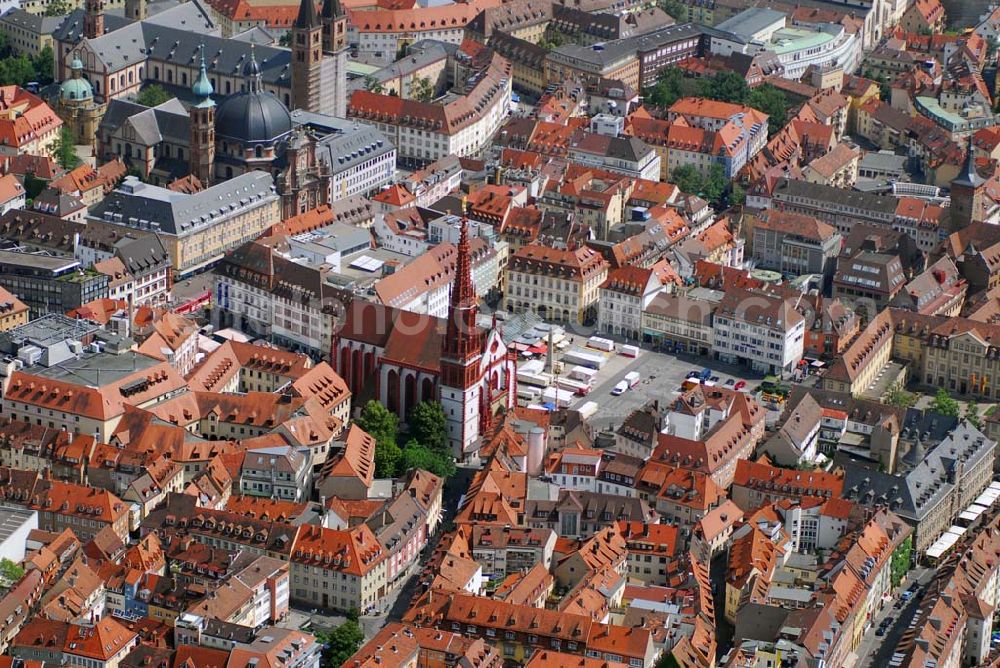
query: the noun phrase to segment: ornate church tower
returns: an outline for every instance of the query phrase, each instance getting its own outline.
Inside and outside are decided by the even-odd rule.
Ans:
[[[292,30],[292,108],[316,112],[322,112],[320,103],[323,53],[322,34],[323,28],[319,20],[313,0],[301,0],[297,17]]]
[[[204,56],[204,44],[200,49],[200,72],[192,87],[192,92],[200,101],[191,107],[190,112],[191,137],[189,150],[190,166],[190,173],[201,181],[202,186],[207,188],[211,184],[214,167],[215,149],[215,104],[211,97],[214,91],[207,74]]]
[[[448,436],[454,455],[461,460],[471,453],[479,439],[481,422],[480,414],[484,404],[480,395],[483,390],[481,367],[484,341],[482,332],[476,324],[478,305],[472,278],[467,218],[462,219],[454,282],[451,292],[445,337],[441,358],[440,398],[448,423]]]
[[[105,5],[104,0],[86,0],[85,6],[84,25],[84,37],[88,39],[93,39],[104,34],[105,30],[104,21],[104,11]]]

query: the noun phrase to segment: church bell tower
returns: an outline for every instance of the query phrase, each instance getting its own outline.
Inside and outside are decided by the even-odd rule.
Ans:
[[[200,72],[192,87],[192,93],[199,101],[189,109],[190,117],[191,138],[189,150],[189,169],[191,174],[197,178],[205,188],[211,185],[214,167],[215,149],[215,104],[211,97],[214,92],[213,87],[207,75],[204,53],[204,45],[201,45]]]
[[[301,0],[297,17],[292,30],[292,107],[313,112],[321,112],[320,98],[323,52],[322,28],[313,0]]]
[[[461,224],[454,282],[452,288],[441,358],[440,398],[447,420],[449,442],[456,458],[462,460],[475,451],[480,437],[483,386],[481,369],[484,343],[483,332],[477,325],[478,301],[473,284],[467,219],[463,217]]]

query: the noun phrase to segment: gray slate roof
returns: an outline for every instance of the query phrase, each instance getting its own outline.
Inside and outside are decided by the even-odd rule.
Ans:
[[[243,39],[224,38],[218,35],[218,30],[198,0],[193,0],[140,23],[132,23],[87,42],[111,73],[142,61],[148,61],[192,67],[198,62],[200,47],[204,44],[207,69],[210,76],[215,75],[242,77],[244,66],[249,59],[252,43]],[[284,87],[290,86],[290,53],[288,49],[260,45],[255,47],[255,56],[261,68],[263,81],[268,84]]]
[[[121,186],[110,194],[92,210],[92,217],[138,229],[154,230],[160,233],[183,236],[197,231],[226,213],[268,198],[277,197],[272,175],[261,171],[252,171],[219,183],[197,193],[191,194],[181,193],[143,183],[133,177],[126,177]]]
[[[773,197],[778,199],[799,197],[827,202],[835,202],[843,206],[876,212],[894,216],[897,204],[897,198],[867,193],[855,192],[823,184],[817,184],[795,179],[781,179],[775,188]]]
[[[115,243],[115,255],[121,260],[132,275],[139,277],[159,270],[170,265],[170,256],[157,235],[145,235],[138,238],[126,237]]]
[[[291,113],[293,126],[298,127],[305,126],[317,136],[317,158],[330,165],[332,173],[337,173],[350,168],[357,164],[385,154],[394,150],[394,146],[383,133],[372,125],[302,110],[296,110]]]
[[[152,146],[164,141],[185,144],[190,142],[190,117],[178,99],[174,98],[154,108],[150,108],[129,101],[114,99],[109,102],[108,110],[100,124],[101,129],[107,131],[116,131],[126,124],[130,125],[143,145]]]
[[[940,503],[955,486],[964,482],[953,477],[957,462],[962,462],[967,472],[985,457],[992,458],[996,443],[989,439],[967,421],[959,424],[911,470],[906,475],[893,475],[873,470],[851,462],[846,463],[843,498],[867,506],[886,506],[902,517],[918,522]]]
[[[67,17],[63,16],[49,17],[31,13],[19,8],[13,8],[4,14],[0,19],[3,23],[12,25],[37,35],[46,35],[54,33],[64,21]]]

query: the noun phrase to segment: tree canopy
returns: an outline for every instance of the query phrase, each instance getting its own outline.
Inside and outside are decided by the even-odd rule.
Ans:
[[[62,125],[59,135],[53,145],[52,153],[54,158],[59,165],[67,170],[71,170],[82,162],[77,154],[75,142],[72,132],[66,125]]]
[[[944,388],[939,388],[929,408],[930,411],[943,415],[953,417],[958,417],[960,412],[960,406],[958,402],[950,396]]]
[[[413,408],[408,419],[409,431],[411,437],[431,450],[439,452],[448,452],[447,422],[444,411],[440,403],[436,402],[422,401]]]
[[[5,580],[8,584],[12,584],[20,580],[24,573],[24,569],[8,558],[0,559],[0,579]]]
[[[770,84],[764,84],[749,91],[745,103],[749,106],[768,115],[768,133],[770,138],[785,126],[787,120],[788,102],[785,96],[781,91]]]
[[[753,89],[749,88],[744,78],[735,72],[727,70],[710,77],[696,78],[688,76],[680,68],[669,67],[661,71],[655,84],[644,91],[645,100],[652,105],[660,107],[669,107],[679,99],[691,96],[702,97],[719,101],[750,106],[769,116],[769,135],[772,136],[783,128],[787,120],[788,102],[783,92],[768,83]]]
[[[721,208],[726,202],[726,195],[730,185],[722,165],[713,163],[709,168],[707,174],[703,174],[693,165],[684,165],[677,167],[671,175],[671,181],[685,193],[696,194],[704,198],[717,208]]]
[[[26,55],[13,53],[7,33],[0,31],[0,85],[17,85],[23,87],[30,82],[37,82],[42,85],[53,82],[54,60],[52,46],[45,46],[37,56],[30,58]]]
[[[452,457],[448,454],[433,450],[415,440],[411,440],[402,448],[399,474],[414,468],[423,469],[443,478],[449,477],[455,473],[455,465]]]
[[[316,633],[318,639],[327,646],[325,653],[326,660],[325,665],[335,668],[344,665],[352,655],[359,650],[364,641],[364,634],[356,618],[349,618],[345,622],[328,633]]]
[[[155,107],[173,98],[161,85],[154,83],[143,87],[136,99],[137,103],[141,104],[148,107]]]
[[[401,452],[397,443],[398,429],[398,418],[379,402],[370,400],[364,407],[359,418],[355,423],[374,438],[376,442],[375,459],[376,477],[394,477],[401,457]]]
[[[677,0],[659,0],[658,5],[660,9],[679,22],[686,16],[686,11],[683,5]]]
[[[410,91],[411,98],[421,102],[429,102],[433,100],[435,96],[435,88],[429,77],[420,77],[413,80],[411,84]]]

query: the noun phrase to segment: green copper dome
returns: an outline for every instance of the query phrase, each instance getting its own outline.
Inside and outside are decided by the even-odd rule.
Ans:
[[[93,98],[93,91],[90,83],[82,77],[83,65],[79,58],[74,58],[70,66],[73,74],[72,78],[63,82],[60,87],[60,98],[65,101],[89,100]]]

